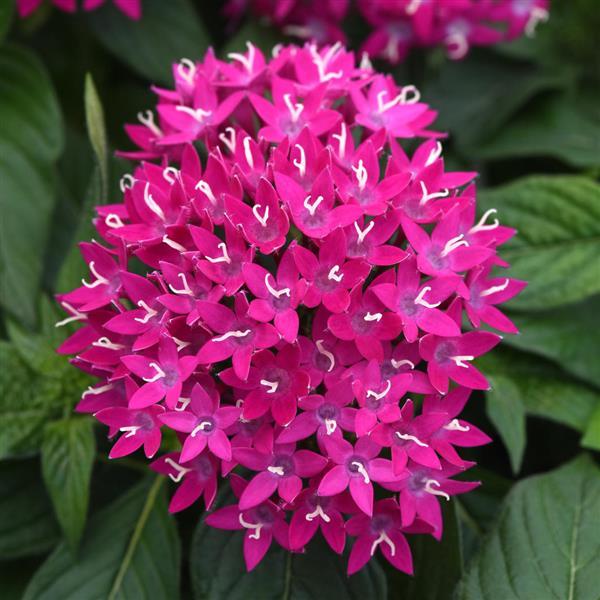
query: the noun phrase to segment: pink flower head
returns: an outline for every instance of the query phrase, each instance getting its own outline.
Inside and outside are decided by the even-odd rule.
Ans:
[[[157,122],[142,112],[142,125],[127,129],[138,150],[127,155],[138,163],[121,181],[122,202],[97,207],[97,241],[80,245],[89,272],[79,287],[57,298],[65,314],[56,326],[81,325],[59,348],[60,354],[74,354],[73,365],[98,380],[82,393],[76,411],[95,415],[114,442],[110,456],[116,458],[140,450],[153,458],[167,429],[182,447],[154,461],[152,468],[178,484],[169,509],[176,512],[201,501],[210,510],[218,488],[229,482],[239,503],[216,510],[205,521],[212,527],[245,531],[244,554],[248,570],[261,561],[274,539],[287,550],[302,551],[319,529],[334,552],[342,553],[347,532],[355,539],[348,572],[359,570],[378,550],[397,568],[411,572],[406,536],[416,533],[442,535],[439,499],[474,487],[451,478],[473,466],[460,456],[461,449],[489,442],[486,435],[460,417],[471,389],[487,389],[487,379],[472,363],[499,343],[500,336],[480,329],[484,323],[508,334],[516,329],[495,306],[517,294],[525,284],[496,273],[508,267],[497,251],[516,232],[491,218],[494,210],[477,217],[474,173],[445,171],[442,147],[428,128],[436,115],[412,85],[400,86],[336,44],[319,49],[311,43],[280,48],[270,60],[252,45],[222,62],[210,50],[200,62],[184,59],[173,67],[174,89],[153,88],[158,98]],[[340,1],[323,2],[317,17],[306,12],[304,2],[255,0],[270,8],[274,20],[315,30],[325,22],[334,24]],[[374,2],[374,12],[388,4],[395,18],[406,19],[409,9],[421,13],[423,30],[438,32],[437,20],[415,4]],[[402,147],[404,138],[426,137],[411,154]],[[412,393],[424,396],[422,406],[409,399]],[[237,473],[252,471],[247,483]]]

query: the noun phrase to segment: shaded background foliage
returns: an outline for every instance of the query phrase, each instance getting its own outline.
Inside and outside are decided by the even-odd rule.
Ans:
[[[331,593],[340,598],[514,599],[597,599],[600,564],[600,476],[595,462],[600,445],[600,129],[598,29],[600,21],[596,0],[554,0],[550,22],[534,38],[471,52],[465,61],[450,64],[439,50],[415,53],[391,72],[399,82],[416,84],[426,101],[440,111],[438,127],[451,133],[444,150],[451,168],[479,171],[480,209],[497,208],[502,222],[520,230],[505,250],[514,276],[531,281],[529,287],[508,308],[522,332],[479,363],[494,385],[492,390],[469,404],[467,417],[495,436],[495,444],[470,451],[483,487],[445,506],[446,531],[440,543],[425,538],[412,544],[416,575],[412,579],[376,563],[348,580],[338,559],[314,543],[305,555],[287,555],[275,549],[253,574],[244,574],[239,534],[206,529],[199,505],[174,518],[166,513],[167,483],[148,476],[146,466],[134,457],[107,464],[107,440],[88,418],[74,415],[72,408],[89,381],[53,352],[66,333],[53,327],[59,318],[50,296],[73,286],[83,274],[74,242],[91,236],[92,206],[118,199],[118,178],[129,166],[113,157],[114,149],[129,147],[121,125],[153,103],[149,83],[169,83],[171,61],[199,57],[212,44],[220,54],[243,48],[247,38],[266,49],[283,40],[280,33],[249,19],[235,33],[227,30],[218,1],[143,0],[143,20],[132,23],[110,6],[88,14],[64,15],[45,5],[27,21],[16,20],[12,0],[0,0],[0,595],[3,599],[174,598],[316,598]],[[364,38],[363,23],[350,20],[346,28],[352,43]]]

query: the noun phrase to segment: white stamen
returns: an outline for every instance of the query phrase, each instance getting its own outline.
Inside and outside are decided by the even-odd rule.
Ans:
[[[458,420],[459,419],[452,419],[449,423],[443,426],[443,429],[450,431],[457,431],[466,432],[470,430],[470,426],[462,426]]]
[[[272,394],[276,392],[280,383],[276,381],[274,382],[265,379],[261,379],[260,384],[268,388],[269,388],[266,393],[268,394]]]
[[[176,294],[186,295],[193,296],[194,294],[189,285],[186,278],[185,273],[178,273],[178,277],[182,280],[183,285],[183,289],[178,289],[169,283],[169,287],[172,292]]]
[[[268,466],[267,470],[272,473],[283,477],[285,474],[283,467],[279,466]]]
[[[178,398],[177,402],[174,408],[175,411],[180,412],[184,411],[191,402],[191,398],[181,397],[179,398]]]
[[[87,320],[87,315],[79,311],[66,301],[60,302],[61,306],[72,313],[72,316],[66,318],[55,323],[55,327],[61,327],[75,321]]]
[[[336,420],[332,419],[325,419],[326,433],[328,435],[332,435],[335,431],[337,427],[337,423]]]
[[[140,122],[154,133],[155,136],[160,137],[163,135],[161,129],[156,125],[152,111],[146,110],[146,111],[137,113],[137,117]]]
[[[390,380],[386,380],[386,387],[384,391],[379,393],[378,393],[373,390],[367,390],[366,398],[372,397],[376,399],[378,401],[382,399],[388,394],[391,389],[392,385]]]
[[[213,264],[219,263],[223,262],[229,264],[231,263],[231,259],[228,254],[227,247],[225,243],[221,242],[217,246],[222,252],[222,256],[214,258],[209,256],[205,255],[206,260]]]
[[[200,108],[194,109],[188,106],[176,105],[175,109],[188,115],[195,119],[197,122],[202,123],[206,117],[209,117],[213,112],[209,110],[207,111]]]
[[[184,476],[188,473],[192,471],[192,469],[183,467],[172,459],[167,457],[165,459],[165,463],[172,467],[177,472],[176,476],[171,473],[168,474],[171,480],[177,483],[181,481]]]
[[[114,343],[107,337],[101,337],[92,343],[92,346],[97,347],[113,350],[120,350],[125,348],[125,346],[121,344]]]
[[[320,82],[326,82],[332,79],[338,79],[342,77],[343,73],[342,71],[327,73],[327,67],[329,63],[342,47],[340,42],[336,42],[336,44],[332,45],[327,51],[324,56],[321,56],[314,44],[309,45],[309,50],[313,58],[313,62],[317,68]]]
[[[375,224],[374,220],[371,220],[367,225],[364,230],[361,230],[360,227],[356,221],[354,222],[354,226],[357,233],[357,243],[360,244],[363,242],[366,236],[373,228]]]
[[[257,540],[260,539],[260,533],[264,523],[259,523],[255,524],[251,523],[245,521],[241,513],[240,513],[238,518],[241,525],[245,528],[254,530],[253,534],[249,535],[249,538]]]
[[[331,519],[323,510],[320,505],[317,504],[316,508],[313,512],[306,514],[305,519],[310,522],[314,520],[315,518],[320,517],[328,524],[331,520]]]
[[[179,62],[177,68],[177,72],[181,78],[185,80],[189,85],[193,85],[196,72],[196,66],[194,62],[186,58],[182,58]]]
[[[90,386],[83,392],[82,397],[89,395],[98,395],[108,391],[112,390],[114,386],[113,384],[107,384],[102,386],[94,388]]]
[[[299,160],[293,158],[293,165],[297,167],[299,171],[300,177],[304,177],[306,173],[306,157],[304,149],[300,144],[295,144],[294,147],[298,149],[299,153]]]
[[[246,136],[242,141],[245,157],[248,165],[252,170],[254,167],[254,159],[251,150],[250,143],[253,139],[249,136]]]
[[[340,158],[343,159],[345,155],[345,149],[347,138],[347,129],[346,124],[342,121],[340,134],[332,134],[332,138],[337,140],[339,144],[339,149],[338,153]]]
[[[336,365],[334,354],[324,348],[322,339],[316,341],[316,347],[318,352],[328,358],[330,362],[330,365],[326,372],[331,372]]]
[[[361,61],[359,67],[363,70],[373,70],[373,66],[369,56],[368,52],[363,52],[361,57]]]
[[[381,531],[378,538],[373,542],[370,551],[371,556],[373,556],[375,551],[377,547],[380,543],[385,542],[389,547],[391,556],[395,556],[396,549],[395,545],[385,532],[386,531]]]
[[[292,36],[304,39],[309,39],[313,37],[313,31],[310,27],[306,26],[298,25],[288,25],[283,28],[283,32],[285,35]]]
[[[344,274],[338,274],[340,270],[340,269],[339,265],[334,265],[330,270],[328,274],[328,280],[333,280],[339,283],[340,282],[342,281]]]
[[[504,283],[500,285],[488,288],[480,293],[480,297],[485,297],[498,292],[503,291],[507,288],[510,282],[510,280],[509,279],[505,279]]]
[[[264,215],[263,213],[262,217],[258,211],[263,207],[259,204],[255,204],[252,208],[253,216],[258,220],[262,227],[267,227],[267,222],[269,215],[269,206],[265,206]]]
[[[250,73],[252,72],[254,63],[255,55],[256,50],[254,46],[251,42],[247,41],[246,45],[248,49],[248,56],[238,53],[228,53],[227,56],[230,60],[234,60],[240,62],[245,69]]]
[[[235,152],[236,144],[236,135],[235,131],[233,127],[226,127],[224,132],[219,134],[219,138],[227,147],[232,154]]]
[[[384,57],[388,59],[389,62],[394,63],[399,62],[399,44],[398,46],[399,38],[396,36],[391,35],[388,39],[387,43],[383,51]]]
[[[121,178],[119,184],[120,189],[122,193],[125,193],[126,188],[127,189],[131,189],[135,183],[135,181],[134,177],[130,174],[124,174]]]
[[[496,209],[493,208],[486,211],[477,224],[472,227],[471,228],[468,233],[471,234],[476,233],[482,231],[488,231],[493,230],[498,227],[500,223],[496,218],[492,224],[486,225],[486,221],[491,214],[497,213]]]
[[[362,475],[365,484],[369,484],[370,483],[370,479],[365,467],[362,463],[357,461],[352,461],[354,462],[350,462],[351,466],[356,466],[357,470],[358,473]]]
[[[432,479],[428,479],[424,487],[424,491],[435,496],[439,496],[443,497],[448,501],[450,500],[450,496],[446,493],[440,490],[434,489],[430,486],[434,485],[439,488],[441,484],[436,480]]]
[[[410,104],[417,103],[420,99],[420,91],[413,85],[409,85],[402,87],[401,92],[396,97],[389,101],[384,101],[384,97],[388,95],[388,90],[382,90],[377,94],[378,112],[380,114],[389,110],[399,104]]]
[[[422,189],[422,195],[419,204],[421,206],[425,205],[429,201],[433,199],[442,198],[449,196],[449,190],[444,188],[441,192],[428,193],[426,185],[424,181],[420,181],[421,191]]]
[[[90,261],[89,265],[89,269],[96,279],[93,283],[89,283],[84,279],[81,280],[84,286],[89,289],[94,288],[100,285],[104,285],[109,284],[109,280],[98,273],[95,268],[95,261]]]
[[[310,202],[312,196],[308,195],[305,199],[303,205],[309,212],[309,214],[313,217],[318,207],[324,199],[323,195],[319,195],[312,205]]]
[[[119,228],[124,226],[123,222],[119,216],[113,213],[109,213],[106,217],[105,220],[105,224],[110,228]]]
[[[155,375],[150,378],[141,377],[142,379],[148,383],[152,383],[157,381],[162,378],[166,377],[166,373],[164,372],[159,364],[155,362],[150,362],[148,366],[155,370]]]
[[[216,342],[224,341],[230,338],[242,338],[247,336],[252,331],[248,329],[243,331],[239,330],[230,331],[220,336],[212,339]]]
[[[165,221],[165,217],[164,213],[161,208],[154,200],[152,196],[149,192],[150,183],[147,181],[144,190],[144,202],[153,213],[160,219],[164,222]]]
[[[396,360],[392,358],[391,361],[393,368],[397,369],[405,365],[409,365],[410,369],[414,369],[415,368],[415,364],[411,361],[407,359],[397,360]]]
[[[304,108],[303,104],[299,103],[293,104],[291,100],[291,94],[288,93],[283,95],[283,99],[290,113],[291,118],[293,123],[297,122]]]
[[[283,48],[283,44],[279,43],[280,44],[277,44],[273,47],[271,52],[272,58],[277,58]]]
[[[205,180],[201,180],[196,184],[195,189],[199,190],[206,195],[209,200],[213,205],[217,205],[217,200],[213,193],[211,186]]]
[[[409,4],[407,5],[405,10],[408,15],[414,15],[420,6],[422,1],[423,0],[411,0]]]
[[[441,257],[445,257],[451,252],[461,246],[469,246],[469,243],[464,239],[464,234],[460,234],[460,235],[450,239],[446,243],[440,255]]]
[[[184,246],[178,243],[171,239],[166,235],[165,234],[162,238],[162,242],[174,249],[181,252],[186,252],[187,250]]]
[[[214,424],[210,421],[203,421],[193,429],[191,433],[191,437],[196,437],[196,436],[199,432],[203,431],[207,428],[211,427]]]
[[[443,149],[441,143],[438,141],[436,141],[436,145],[434,149],[432,149],[425,163],[425,167],[427,167],[434,163],[441,155]]]
[[[538,24],[541,22],[546,22],[549,18],[549,12],[545,9],[541,7],[533,7],[531,11],[530,15],[525,27],[525,34],[529,37],[533,37]]]
[[[290,288],[284,288],[280,290],[273,288],[269,282],[269,277],[270,273],[265,274],[265,285],[270,294],[279,299],[283,294],[289,297],[291,292]]]
[[[428,447],[428,444],[421,441],[418,437],[408,434],[404,434],[400,432],[396,431],[395,433],[398,438],[403,440],[415,442],[414,443],[421,447]]]
[[[379,322],[382,318],[383,317],[382,313],[376,313],[372,314],[368,311],[364,317],[364,321],[368,322],[372,322],[374,321]]]
[[[187,342],[179,339],[173,336],[171,336],[177,347],[177,351],[179,352],[183,349],[191,345],[191,342]]]
[[[124,426],[126,427],[121,427],[120,426],[119,431],[123,432],[127,432],[125,436],[123,437],[128,438],[134,436],[135,436],[138,430],[141,429],[141,426]]]
[[[145,301],[141,300],[137,304],[139,308],[143,308],[146,312],[145,316],[141,318],[137,317],[133,319],[140,323],[145,324],[152,318],[158,314],[158,312],[150,307]]]
[[[458,60],[463,58],[468,51],[469,45],[464,33],[452,33],[447,36],[445,42],[447,48],[448,56],[452,59]]]
[[[441,302],[431,304],[424,300],[424,296],[425,296],[427,292],[431,291],[432,288],[429,286],[425,286],[419,293],[415,299],[414,302],[415,305],[421,305],[427,308],[435,308],[441,304]]]
[[[448,357],[453,361],[454,361],[457,366],[465,368],[469,368],[469,363],[464,361],[470,361],[474,360],[474,356],[465,355],[463,356],[454,356]]]
[[[175,168],[171,166],[167,166],[163,171],[163,178],[171,185],[173,185],[177,179],[179,175],[179,171]]]
[[[360,191],[363,191],[366,185],[368,178],[368,173],[366,168],[362,159],[360,159],[357,167],[352,166],[351,168],[355,173],[358,185]]]

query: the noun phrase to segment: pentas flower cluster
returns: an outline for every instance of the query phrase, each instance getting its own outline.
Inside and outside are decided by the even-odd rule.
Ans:
[[[254,569],[273,542],[299,553],[319,531],[335,553],[344,551],[347,536],[354,538],[347,572],[356,573],[377,551],[403,572],[412,570],[407,533],[442,535],[440,502],[478,485],[453,478],[473,465],[459,456],[457,449],[487,443],[490,438],[459,416],[472,390],[488,389],[488,382],[472,362],[500,342],[500,335],[478,329],[483,323],[506,333],[517,329],[496,306],[514,296],[525,283],[494,274],[496,267],[508,267],[495,250],[515,233],[491,218],[494,209],[476,219],[474,172],[446,172],[438,134],[427,129],[436,116],[413,86],[403,86],[356,63],[353,55],[336,45],[317,50],[314,45],[282,47],[270,62],[252,44],[225,63],[209,52],[202,63],[185,59],[173,67],[175,90],[158,89],[157,121],[149,111],[127,130],[140,149],[127,155],[144,161],[122,180],[123,202],[97,207],[97,240],[80,244],[90,273],[80,287],[58,298],[68,315],[59,325],[78,321],[82,326],[58,350],[76,356],[73,363],[99,380],[85,392],[76,410],[94,415],[115,442],[109,455],[114,459],[142,449],[149,459],[157,454],[165,429],[176,432],[181,448],[156,458],[151,467],[179,484],[169,509],[178,512],[203,498],[207,511],[213,507],[219,480],[228,479],[237,502],[210,513],[205,522],[216,528],[245,531],[244,553],[248,569]],[[403,150],[399,138],[426,138],[410,156]]]
[[[538,23],[546,21],[549,15],[549,0],[358,0],[353,4],[361,18],[373,29],[361,46],[361,51],[372,57],[382,58],[394,64],[402,61],[413,47],[444,46],[450,59],[463,59],[471,46],[485,46],[517,38],[524,34],[532,36]],[[272,22],[286,34],[322,44],[347,41],[341,24],[352,6],[349,0],[229,0],[224,12],[234,22],[250,11]]]
[[[141,0],[112,0],[115,6],[130,19],[137,20],[141,18],[142,14]],[[43,0],[16,0],[17,10],[20,17],[23,18],[27,17],[37,10],[43,2]],[[76,11],[78,7],[78,0],[51,0],[52,5],[62,11],[71,13]],[[92,11],[104,4],[106,0],[82,0],[81,6],[84,11]]]

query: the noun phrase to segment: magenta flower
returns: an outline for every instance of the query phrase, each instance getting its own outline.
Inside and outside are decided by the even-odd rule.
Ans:
[[[220,407],[218,395],[211,395],[196,383],[191,393],[191,400],[187,408],[166,412],[160,416],[160,421],[176,431],[190,434],[185,439],[181,453],[181,461],[187,462],[196,457],[207,447],[211,453],[225,461],[232,460],[232,451],[230,441],[224,431],[237,421],[241,412],[239,408],[231,406]]]
[[[295,551],[301,551],[309,542],[319,530],[333,551],[339,554],[343,553],[346,537],[346,533],[343,513],[355,512],[356,508],[353,502],[344,494],[328,497],[318,495],[315,487],[309,487],[301,492],[294,501],[293,515],[289,527],[289,538],[290,548]]]
[[[237,295],[235,299],[235,312],[220,304],[205,302],[201,303],[201,313],[204,324],[213,332],[218,333],[202,347],[198,354],[198,364],[209,364],[219,362],[231,357],[235,374],[244,381],[248,375],[252,356],[255,350],[267,348],[275,345],[279,340],[279,336],[276,330],[272,325],[258,322],[246,316],[248,309],[248,303],[243,295]]]
[[[191,375],[197,364],[196,356],[179,356],[177,345],[171,338],[164,336],[159,343],[157,356],[155,358],[138,354],[121,357],[121,361],[128,370],[142,379],[145,383],[130,397],[129,404],[130,408],[144,408],[155,404],[164,398],[167,406],[172,409],[179,400],[183,384]]]
[[[359,438],[354,447],[347,440],[331,437],[325,440],[325,446],[329,457],[336,465],[324,475],[318,487],[318,494],[322,496],[333,496],[339,494],[348,488],[353,499],[362,512],[370,516],[373,511],[373,482],[390,481],[395,481],[401,478],[393,473],[391,461],[378,457],[381,447],[366,437]]]
[[[249,448],[236,448],[234,457],[239,463],[252,470],[260,472],[252,478],[240,497],[239,506],[243,510],[259,505],[277,491],[281,499],[288,503],[293,502],[302,489],[302,478],[312,477],[321,472],[328,462],[326,458],[309,450],[295,450],[295,444],[273,444],[265,453]]]
[[[346,532],[356,538],[348,567],[350,574],[363,566],[378,549],[397,569],[412,570],[404,534],[442,534],[439,498],[467,491],[475,485],[451,479],[474,464],[460,457],[461,449],[490,442],[488,436],[460,417],[471,389],[487,389],[488,382],[472,363],[502,339],[481,329],[483,323],[509,333],[516,329],[495,306],[518,294],[525,283],[494,274],[493,268],[508,267],[497,250],[516,233],[493,218],[494,208],[477,218],[474,173],[446,171],[437,134],[427,130],[436,115],[413,86],[398,86],[336,43],[320,49],[310,42],[303,47],[280,47],[269,60],[252,45],[222,62],[210,50],[201,62],[184,59],[173,66],[174,89],[152,88],[158,97],[158,119],[141,112],[141,124],[127,129],[138,150],[125,155],[139,162],[121,181],[122,202],[99,206],[94,223],[99,241],[80,245],[89,273],[78,288],[56,298],[66,315],[55,325],[80,324],[57,351],[75,355],[71,363],[97,381],[84,391],[75,410],[95,416],[115,441],[109,456],[117,458],[143,448],[147,457],[155,456],[165,430],[180,448],[154,461],[151,467],[179,484],[169,507],[174,513],[202,501],[211,509],[220,480],[227,480],[240,502],[212,513],[206,522],[213,527],[245,531],[244,554],[248,570],[261,561],[274,539],[287,550],[302,551],[319,529],[334,552],[344,550]],[[322,2],[314,16],[297,0],[263,1],[272,8],[271,17],[323,34],[344,1]],[[419,30],[443,37],[432,2],[410,6],[419,16]],[[390,4],[373,0],[371,10],[384,29],[384,4],[389,4],[390,24],[407,17],[408,3]],[[400,138],[427,137],[408,155]],[[236,474],[247,469],[255,472],[248,484]],[[425,396],[417,405],[409,395]],[[200,155],[190,142],[201,144]]]
[[[346,524],[348,534],[356,537],[350,555],[348,565],[348,575],[352,575],[363,567],[374,555],[378,549],[392,566],[409,574],[413,573],[412,557],[409,545],[402,531],[401,512],[397,502],[393,499],[389,498],[375,503],[372,517],[362,514],[351,517]]]
[[[179,485],[169,504],[169,512],[174,513],[179,512],[193,505],[203,495],[206,510],[210,509],[215,499],[217,490],[218,462],[213,456],[205,451],[191,460],[183,462],[180,457],[180,453],[174,452],[164,455],[154,461],[150,466],[154,471],[169,476],[171,480]]]
[[[217,510],[207,516],[205,522],[212,527],[228,530],[246,530],[244,538],[244,556],[247,570],[251,572],[264,557],[272,543],[273,537],[283,548],[289,548],[288,533],[289,528],[285,520],[285,513],[272,502],[268,500],[249,509],[243,509],[238,505],[227,506]],[[248,484],[240,476],[232,475],[231,480],[232,489],[238,498],[242,496]]]

